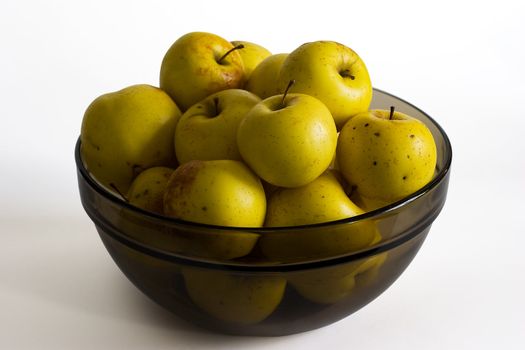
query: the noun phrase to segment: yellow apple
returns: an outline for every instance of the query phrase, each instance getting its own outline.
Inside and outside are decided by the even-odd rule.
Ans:
[[[362,285],[365,289],[369,283],[373,283],[380,269],[387,257],[387,253],[381,253],[370,257],[334,266],[299,272],[291,274],[288,278],[289,282],[302,296],[311,301],[322,304],[330,304],[338,302],[352,295],[355,288]],[[369,244],[369,247],[379,242],[382,239],[380,234],[377,230],[372,240]]]
[[[257,44],[251,42],[245,41],[231,41],[232,45],[237,46],[242,45],[244,49],[239,50],[244,66],[245,78],[248,79],[253,71],[262,60],[271,55],[271,52],[265,48]]]
[[[259,97],[247,91],[239,89],[228,89],[213,94],[189,108],[182,116],[177,125],[175,133],[175,149],[177,158],[180,164],[193,160],[205,160],[224,159],[241,160],[237,145],[237,131],[239,123],[249,110],[260,101]]]
[[[170,95],[180,108],[184,111],[209,95],[222,90],[234,88],[242,88],[245,82],[242,58],[232,44],[220,36],[211,33],[201,32],[191,32],[177,39],[166,53],[161,64],[160,77],[160,87]]]
[[[283,93],[285,91],[279,87],[279,73],[282,65],[285,59],[288,55],[286,52],[269,56],[259,63],[250,76],[245,85],[245,89],[255,94],[263,99]]]
[[[267,232],[261,236],[258,243],[263,254],[273,262],[294,262],[339,256],[368,247],[381,237],[373,221],[364,221],[351,224],[338,225],[330,229],[323,227],[312,227],[303,229],[301,233],[284,231]],[[265,226],[289,226],[308,225],[347,218],[364,213],[346,195],[334,172],[329,170],[309,184],[296,188],[279,188],[269,198]],[[367,269],[367,259],[328,268],[291,274],[288,279],[291,285],[306,299],[319,303],[334,303],[350,295],[356,284],[355,276]]]
[[[205,231],[197,229],[195,230],[172,230],[162,235],[161,239],[156,239],[157,245],[175,253],[180,253],[189,256],[222,260],[229,260],[246,256],[251,253],[259,238],[259,234],[245,231],[215,231],[213,230]]]
[[[267,205],[267,213],[265,225],[269,227],[292,226],[299,226],[333,221],[354,216],[364,212],[350,200],[347,196],[333,171],[327,171],[304,186],[292,188],[279,188],[273,192]]]
[[[219,320],[241,324],[252,324],[260,322],[269,316],[277,307],[281,301],[285,290],[286,280],[278,276],[253,276],[242,274],[237,274],[220,271],[209,271],[196,268],[184,268],[183,274],[188,294],[194,303],[203,310]]]
[[[424,123],[403,113],[384,110],[374,110],[353,116],[343,127],[338,140],[337,159],[341,173],[344,177],[364,199],[372,203],[391,203],[415,192],[428,183],[434,175],[437,155],[435,143],[432,134]]]
[[[133,181],[128,191],[126,198],[129,202],[131,204],[143,209],[161,214],[163,213],[163,202],[164,192],[168,181],[174,169],[166,167],[152,167],[140,173]]]
[[[270,227],[299,226],[315,224],[349,218],[365,212],[357,206],[348,198],[333,171],[328,171],[311,182],[303,186],[295,188],[279,188],[272,193],[267,202],[267,211],[265,226]],[[272,261],[281,262],[299,261],[309,259],[332,257],[361,249],[369,245],[377,234],[377,230],[373,222],[360,222],[354,224],[335,226],[330,229],[324,227],[304,229],[299,236],[298,232],[277,231],[261,235],[259,243],[262,253]]]
[[[388,253],[383,253],[365,259],[336,266],[291,274],[288,279],[290,284],[304,297],[311,301],[322,304],[332,304],[351,296],[355,288],[360,286],[360,282],[372,283],[382,265],[386,259]]]
[[[358,113],[368,110],[372,97],[372,86],[368,71],[362,59],[350,48],[342,44],[331,41],[316,41],[303,44],[288,55],[281,68],[279,80],[279,88],[284,89],[290,80],[295,80],[295,84],[291,87],[290,92],[304,93],[316,97],[326,105],[332,114],[339,130],[348,118]]]
[[[296,188],[279,188],[274,191],[268,200],[267,214],[265,225],[270,227],[277,226],[291,226],[308,225],[347,218],[365,213],[347,197],[335,171],[327,171],[316,179],[304,186]],[[332,228],[314,226],[303,229],[301,233],[284,231],[269,232],[261,235],[259,242],[261,252],[273,262],[293,262],[318,259],[338,256],[363,249],[378,241],[381,237],[374,222],[370,221],[363,221],[352,224],[336,225]],[[355,276],[372,268],[375,260],[366,259],[354,262],[328,268],[291,274],[288,279],[291,285],[306,299],[319,303],[335,303],[351,294],[356,284]]]
[[[258,177],[242,162],[233,160],[210,160],[206,161],[194,160],[180,165],[174,172],[168,182],[164,197],[164,211],[165,215],[188,221],[206,224],[234,227],[259,227],[263,225],[266,209],[266,200],[264,190]]]
[[[110,188],[115,188],[122,193],[126,193],[134,177],[144,170],[154,166],[176,166],[176,161],[173,143],[173,137],[176,125],[181,114],[179,108],[165,92],[153,86],[143,84],[131,86],[115,92],[105,94],[95,99],[88,107],[83,118],[81,130],[81,152],[82,158],[87,168],[99,182]]]
[[[239,150],[243,159],[258,176],[271,184],[282,187],[295,187],[302,186],[312,181],[324,172],[330,164],[334,155],[337,141],[337,130],[333,119],[329,111],[324,104],[314,97],[302,94],[290,94],[286,95],[277,95],[266,99],[254,106],[240,123],[237,136]]]
[[[204,229],[200,226],[163,223],[153,218],[145,219],[143,213],[124,208],[115,213],[113,223],[118,228],[134,239],[147,245],[168,252],[201,258],[208,258],[225,261],[246,256],[252,251],[258,240],[260,234],[244,230],[228,229]]]
[[[311,301],[322,304],[331,304],[341,300],[352,293],[356,283],[353,272],[358,267],[353,264],[346,265],[322,269],[300,273],[296,273],[289,276],[289,283],[305,298]]]
[[[234,227],[259,227],[263,225],[266,209],[266,200],[264,190],[258,177],[245,165],[241,161],[227,160],[211,160],[207,161],[193,160],[179,166],[169,179],[164,196],[164,215],[198,223]],[[194,230],[188,229],[184,230],[174,229],[161,236],[162,244],[168,250],[188,255],[225,260],[241,257],[250,253],[259,238],[259,234],[242,231],[210,230],[203,230],[198,228]]]

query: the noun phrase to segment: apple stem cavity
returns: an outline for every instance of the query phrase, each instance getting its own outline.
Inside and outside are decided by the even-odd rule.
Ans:
[[[110,183],[109,186],[117,192],[125,201],[125,202],[129,203],[129,199],[122,193],[114,183]]]
[[[283,96],[281,102],[281,108],[284,108],[284,102],[289,90],[294,83],[295,85],[295,80],[293,79],[291,80],[290,80],[283,94]]]
[[[227,51],[226,53],[217,60],[217,63],[222,64],[222,61],[232,52],[236,50],[244,48],[244,45],[242,44],[240,44],[236,46]]]
[[[355,80],[355,76],[351,74],[350,75],[350,70],[348,69],[347,69],[340,71],[339,75],[340,74],[343,78],[350,78],[351,80]]]
[[[217,97],[215,97],[213,98],[215,111],[215,116],[218,116],[220,114],[219,107],[219,98]]]
[[[392,120],[394,114],[395,108],[394,106],[390,106],[390,109],[389,120]]]

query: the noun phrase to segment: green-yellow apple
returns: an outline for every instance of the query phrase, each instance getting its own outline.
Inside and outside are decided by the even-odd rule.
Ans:
[[[265,226],[293,226],[313,224],[347,218],[364,213],[346,195],[334,171],[327,171],[307,185],[296,188],[279,188],[269,198]],[[334,225],[329,229],[325,227],[311,227],[300,232],[276,231],[261,235],[259,242],[261,252],[273,262],[294,262],[338,256],[365,248],[372,244],[380,235],[373,221],[364,221],[351,224]],[[301,295],[312,301],[320,303],[333,303],[349,295],[355,286],[355,275],[359,273],[364,260],[354,263],[350,263],[325,269],[296,273],[289,276],[289,281]]]
[[[228,322],[242,324],[252,324],[260,322],[269,316],[277,307],[280,303],[284,294],[286,283],[284,278],[277,276],[251,276],[243,274],[236,274],[219,271],[202,270],[197,268],[184,268],[183,274],[187,292],[194,303],[201,309],[217,319]]]
[[[270,227],[297,226],[315,224],[349,218],[365,212],[354,204],[347,196],[333,171],[328,171],[304,186],[293,188],[278,188],[272,193],[267,202],[267,211],[265,226]],[[261,250],[270,260],[279,262],[300,261],[306,259],[324,258],[344,254],[361,249],[369,245],[377,234],[377,230],[373,222],[360,222],[354,224],[336,225],[332,228],[320,227],[311,227],[300,232],[277,231],[261,235],[259,242]]]
[[[378,202],[392,203],[418,190],[429,182],[434,175],[437,155],[435,142],[431,132],[424,123],[403,113],[392,110],[374,110],[356,115],[349,120],[342,129],[338,140],[337,159],[341,173],[345,178],[363,198]]]
[[[348,198],[334,171],[327,171],[304,186],[292,188],[279,188],[273,192],[267,205],[267,214],[265,222],[265,226],[272,227],[306,225],[333,221],[350,217],[363,213],[364,212]]]
[[[177,125],[175,133],[175,149],[177,158],[180,164],[193,160],[203,160],[226,159],[241,160],[237,145],[237,131],[239,123],[249,110],[260,101],[259,97],[245,90],[237,89],[228,89],[213,94],[189,108],[182,116]]]
[[[282,64],[288,55],[286,52],[269,56],[259,63],[250,76],[245,85],[245,89],[252,92],[263,99],[283,93],[285,91],[279,87],[279,74]]]
[[[243,162],[232,160],[210,160],[206,161],[192,160],[179,166],[169,179],[164,196],[164,211],[165,215],[188,221],[206,224],[234,227],[259,227],[263,225],[266,209],[266,197],[260,180]]]
[[[388,253],[382,253],[377,255],[359,260],[325,268],[294,273],[288,276],[288,281],[302,296],[311,301],[323,304],[332,304],[344,299],[352,294],[355,288],[360,286],[361,282],[366,289],[366,284],[373,283],[380,268],[386,259]],[[370,246],[380,241],[381,235],[376,231],[375,235],[369,245]]]
[[[356,284],[360,287],[366,288],[370,285],[378,282],[378,275],[383,265],[388,257],[388,252],[383,252],[383,253],[367,258],[365,262],[360,265],[356,270],[354,276],[356,280]]]
[[[282,187],[299,187],[311,182],[327,169],[333,158],[337,142],[337,130],[333,119],[327,107],[320,101],[314,97],[303,94],[285,94],[270,97],[262,101],[253,107],[240,123],[237,136],[239,151],[244,160],[258,176],[271,184]]]
[[[156,240],[157,245],[162,248],[176,253],[203,258],[209,258],[221,260],[229,260],[246,256],[251,253],[255,246],[260,234],[244,231],[217,231],[211,230],[203,232],[202,229],[178,231],[174,229]]]
[[[208,224],[228,226],[246,226],[257,227],[263,224],[266,208],[266,200],[264,190],[259,180],[242,162],[229,160],[199,161],[195,160],[185,163],[177,168],[168,181],[164,197],[164,214],[185,220]],[[181,230],[174,228],[157,237],[155,243],[167,250],[187,255],[224,260],[228,260],[241,257],[250,253],[258,240],[259,235],[255,233],[236,231],[222,231],[197,229],[193,232],[191,229]]]
[[[372,283],[379,269],[386,259],[386,252],[372,257],[363,259],[358,261],[336,266],[292,274],[288,278],[290,283],[302,296],[311,301],[323,304],[332,304],[344,299],[352,294],[355,288],[360,286],[361,282],[368,283]]]
[[[129,202],[131,204],[143,209],[161,214],[163,213],[163,202],[164,192],[168,181],[174,169],[166,167],[152,167],[140,173],[133,181],[128,191],[126,198]]]
[[[372,86],[368,71],[362,59],[350,48],[342,44],[331,41],[316,41],[303,44],[288,55],[280,70],[279,87],[284,88],[290,80],[296,80],[295,84],[291,87],[290,92],[305,93],[320,99],[330,110],[339,130],[348,118],[358,113],[368,110],[372,97]]]
[[[177,39],[166,53],[161,64],[160,77],[160,87],[168,93],[183,111],[200,101],[209,95],[218,91],[233,88],[242,88],[245,82],[242,58],[233,45],[225,39],[215,34],[203,32],[191,32]]]
[[[244,230],[228,229],[204,229],[200,227],[194,227],[190,225],[164,224],[154,219],[144,219],[144,214],[125,208],[115,213],[112,223],[133,238],[150,246],[168,252],[201,258],[208,258],[225,261],[246,256],[254,249],[260,234]]]
[[[179,272],[178,266],[173,263],[162,260],[128,247],[116,241],[111,241],[111,243],[106,243],[109,249],[115,254],[119,256],[120,260],[128,271],[135,279],[139,279],[142,283],[151,285],[152,287],[161,283],[166,278],[172,279],[174,274]],[[152,167],[141,172],[133,181],[127,193],[124,197],[131,204],[142,209],[160,214],[163,214],[163,197],[166,184],[174,169],[166,167]],[[143,219],[137,219],[137,214],[133,213],[126,209],[124,209],[119,213],[117,226],[131,236],[142,242],[149,242],[152,240],[159,243],[165,243],[157,237],[165,238],[163,234],[158,236],[156,230],[149,231],[144,228]],[[163,247],[169,247],[169,244],[164,244]]]
[[[271,52],[265,48],[257,44],[251,42],[245,41],[232,41],[231,43],[236,47],[242,45],[244,49],[239,50],[244,66],[245,78],[248,79],[253,71],[262,60],[271,55]]]
[[[148,85],[142,84],[131,86],[115,92],[105,94],[95,99],[88,107],[83,118],[81,130],[81,152],[82,158],[87,168],[99,182],[109,188],[115,188],[122,193],[126,193],[134,177],[143,170],[155,166],[176,166],[176,161],[173,143],[175,128],[181,114],[180,110],[170,97],[161,89]]]
[[[288,278],[291,285],[305,298],[311,301],[322,304],[331,304],[343,299],[351,293],[355,287],[356,282],[353,272],[357,267],[353,265],[348,266],[344,265],[343,267],[339,266],[305,272],[292,274]]]

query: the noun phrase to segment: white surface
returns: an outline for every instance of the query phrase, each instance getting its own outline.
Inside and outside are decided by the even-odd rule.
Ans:
[[[522,1],[441,1],[430,4],[420,1],[358,2],[341,1],[289,2],[268,0],[260,3],[217,1],[88,1],[80,2],[3,0],[0,4],[0,96],[1,104],[0,171],[0,349],[321,349],[523,349],[525,345],[525,272],[523,214],[525,210],[525,108],[523,100],[525,75],[524,6]],[[448,202],[420,252],[401,278],[374,302],[348,318],[328,327],[307,333],[279,338],[245,338],[210,334],[177,320],[145,298],[123,276],[108,256],[80,203],[76,183],[73,149],[85,107],[98,95],[136,83],[158,84],[158,70],[165,51],[178,36],[193,30],[211,31],[231,40],[243,39],[258,42],[275,53],[290,51],[303,42],[321,39],[337,40],[355,49],[367,63],[374,85],[412,102],[438,120],[452,139],[454,155]]]

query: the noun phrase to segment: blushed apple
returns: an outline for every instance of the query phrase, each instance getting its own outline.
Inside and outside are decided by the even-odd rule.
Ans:
[[[140,173],[133,181],[128,191],[126,198],[129,202],[131,204],[143,209],[161,214],[163,213],[163,199],[167,183],[174,169],[166,167],[152,167]]]
[[[245,81],[243,62],[239,53],[231,43],[219,36],[211,33],[201,32],[191,32],[177,39],[166,53],[161,64],[160,77],[160,88],[168,93],[183,111],[211,94],[222,90],[234,88],[242,88]]]
[[[243,162],[232,160],[210,160],[206,161],[194,160],[180,165],[174,172],[168,182],[164,197],[164,211],[165,215],[188,221],[199,223],[232,227],[259,227],[263,225],[266,211],[266,197],[260,180]]]

